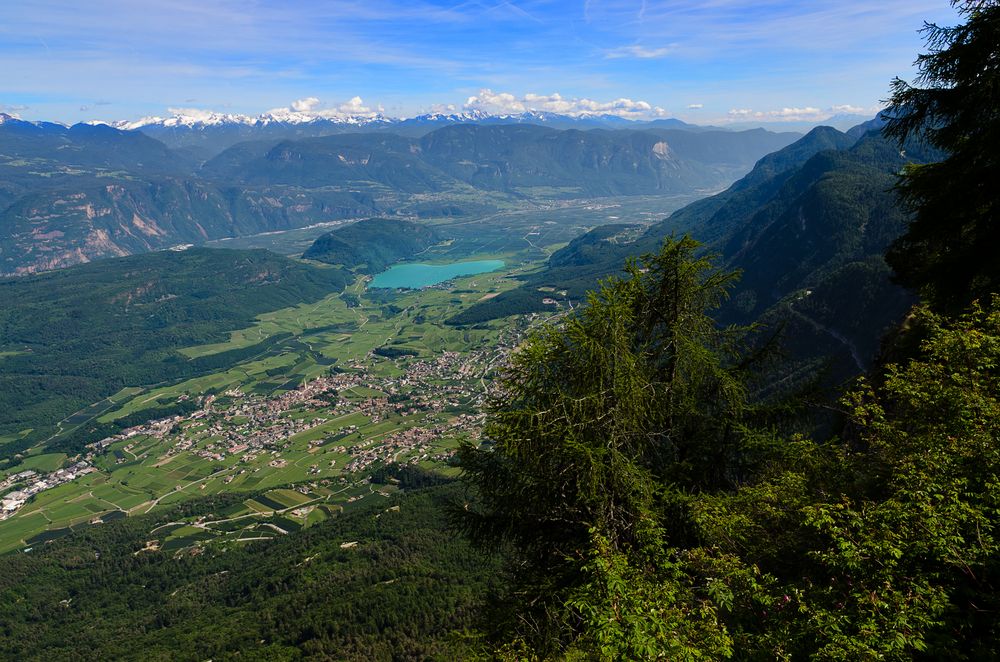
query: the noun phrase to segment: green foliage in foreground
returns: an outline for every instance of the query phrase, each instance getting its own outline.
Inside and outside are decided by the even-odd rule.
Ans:
[[[723,578],[731,594],[729,627],[742,651],[758,651],[760,657],[798,658],[807,654],[822,659],[994,659],[999,654],[995,614],[1000,605],[997,594],[1000,565],[1000,384],[995,377],[1000,363],[1000,298],[985,310],[975,305],[969,314],[952,321],[919,308],[913,321],[927,334],[917,357],[903,365],[890,365],[878,389],[862,383],[843,399],[852,421],[845,439],[822,443],[799,440],[753,484],[733,493],[699,500],[693,512],[704,543],[689,554],[706,575]]]
[[[183,347],[227,340],[229,331],[250,326],[258,314],[305,302],[311,302],[344,288],[347,278],[341,270],[302,264],[265,251],[237,251],[213,249],[192,249],[180,252],[162,252],[99,262],[35,276],[0,280],[0,351],[13,353],[0,359],[0,434],[34,428],[39,431],[122,388],[187,377],[219,368],[221,355],[192,360],[175,351]],[[249,348],[240,351],[249,357],[264,350]]]
[[[842,438],[816,442],[767,425],[750,397],[747,366],[754,363],[732,340],[737,330],[716,328],[706,313],[718,304],[732,278],[693,256],[694,241],[670,241],[628,279],[608,281],[578,316],[537,336],[516,357],[504,399],[493,407],[490,432],[496,447],[488,453],[467,445],[460,454],[466,478],[481,496],[481,506],[459,520],[479,543],[507,550],[512,581],[494,623],[494,641],[512,643],[516,656],[615,659],[943,659],[993,659],[999,655],[996,620],[1000,551],[1000,298],[953,321],[919,308],[912,321],[924,339],[917,355],[905,364],[888,366],[876,389],[862,382],[842,400],[849,423]]]
[[[247,542],[223,552],[210,549],[199,555],[136,551],[157,535],[148,533],[158,523],[183,514],[172,510],[154,517],[130,518],[87,530],[26,554],[0,558],[0,658],[23,660],[269,660],[336,659],[340,660],[457,659],[463,656],[452,633],[468,626],[480,600],[487,595],[493,565],[447,531],[443,505],[459,496],[455,485],[444,485],[384,500],[379,504],[268,542]],[[202,509],[218,512],[232,496],[224,495],[201,504]],[[354,541],[359,545],[344,549],[341,543]]]
[[[703,588],[679,566],[673,548],[691,545],[693,530],[687,512],[690,493],[734,489],[757,462],[766,445],[761,411],[747,400],[753,359],[740,350],[749,328],[719,329],[706,312],[719,306],[736,276],[715,270],[709,258],[694,258],[699,243],[687,238],[667,241],[659,254],[627,267],[629,278],[608,280],[578,315],[535,336],[516,356],[488,431],[496,447],[486,451],[467,445],[460,452],[461,465],[483,501],[460,521],[477,542],[510,547],[517,569],[510,599],[516,618],[500,625],[505,636],[511,632],[542,653],[550,653],[586,632],[587,644],[611,656],[636,657],[656,649],[683,658],[683,650],[700,640],[707,655],[722,656],[731,645]],[[620,616],[608,620],[611,608]]]

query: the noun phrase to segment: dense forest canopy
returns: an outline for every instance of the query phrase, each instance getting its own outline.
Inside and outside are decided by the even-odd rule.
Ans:
[[[920,137],[944,152],[942,161],[906,168],[899,181],[903,201],[913,207],[915,219],[889,254],[899,279],[924,296],[871,374],[847,389],[837,408],[842,418],[832,435],[796,427],[795,419],[765,414],[772,404],[753,391],[757,354],[738,342],[747,330],[721,326],[713,318],[739,275],[720,271],[686,239],[670,239],[622,277],[605,281],[577,315],[535,335],[513,361],[502,398],[492,405],[489,451],[466,445],[461,455],[466,480],[479,499],[456,518],[475,542],[504,553],[510,578],[503,601],[485,629],[497,655],[514,659],[995,659],[998,655],[996,623],[1000,541],[996,530],[1000,489],[1000,285],[996,276],[997,86],[1000,4],[993,2],[955,3],[966,22],[957,28],[926,27],[930,52],[919,59],[921,89],[896,80],[887,133],[901,142]]]
[[[420,490],[303,531],[277,542],[246,543],[221,553],[176,555],[144,550],[153,526],[185,516],[217,512],[243,498],[234,494],[202,499],[146,516],[129,518],[67,538],[26,555],[0,557],[0,659],[172,660],[453,659],[462,657],[461,639],[451,633],[473,625],[473,615],[489,591],[496,564],[453,537],[446,527],[444,507],[458,497],[455,484]],[[357,541],[357,547],[341,548],[344,541]]]

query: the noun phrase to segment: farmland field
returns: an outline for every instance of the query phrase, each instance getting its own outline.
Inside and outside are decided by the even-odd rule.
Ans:
[[[365,468],[391,462],[447,469],[446,458],[461,440],[478,435],[478,420],[471,415],[482,401],[485,386],[505,346],[514,343],[532,319],[507,320],[471,328],[449,327],[443,320],[486,295],[515,287],[514,277],[539,266],[521,252],[501,255],[508,267],[498,272],[460,278],[438,287],[414,291],[368,291],[363,276],[343,294],[333,294],[317,302],[261,314],[254,326],[233,331],[229,342],[185,348],[180,352],[191,359],[274,340],[262,353],[213,373],[155,387],[131,387],[80,411],[64,423],[64,433],[136,419],[166,407],[197,402],[197,418],[184,413],[162,427],[142,427],[90,452],[95,471],[37,494],[10,519],[0,522],[0,552],[26,548],[70,531],[67,527],[97,525],[108,513],[143,514],[197,497],[224,492],[252,493],[240,511],[225,518],[243,517],[231,531],[174,532],[162,543],[166,550],[230,539],[264,539],[326,519],[335,507],[382,496],[366,482]],[[41,445],[30,450],[17,470],[51,471],[80,458],[49,452]],[[309,398],[295,399],[305,385],[337,381],[336,386]],[[388,347],[408,350],[395,359],[378,355],[373,350]],[[285,518],[284,525],[259,527],[273,517]],[[245,449],[239,441],[264,436]],[[424,431],[410,439],[408,430]],[[306,511],[292,515],[304,502]]]
[[[369,289],[370,276],[360,276],[344,290],[313,301],[259,314],[252,325],[230,331],[228,340],[178,348],[183,361],[207,360],[237,350],[238,359],[208,373],[168,383],[129,385],[62,420],[51,437],[24,452],[19,463],[0,476],[31,470],[45,474],[84,459],[92,471],[36,494],[12,516],[0,522],[0,553],[32,546],[43,532],[100,524],[105,518],[149,513],[199,497],[232,492],[248,494],[242,506],[222,516],[213,528],[171,535],[163,544],[167,550],[219,540],[268,539],[295,526],[309,526],[359,502],[392,492],[396,486],[375,488],[368,482],[372,469],[384,465],[408,465],[449,475],[457,472],[447,461],[462,439],[477,439],[490,380],[529,327],[568,309],[559,292],[538,292],[553,304],[545,312],[462,327],[444,323],[466,308],[518,286],[520,278],[541,268],[552,252],[591,226],[617,221],[620,214],[654,222],[690,199],[656,196],[499,205],[497,214],[469,219],[427,219],[451,238],[419,255],[419,262],[439,265],[468,260],[502,260],[501,270],[462,277],[420,290]],[[235,247],[260,247],[297,254],[328,226],[215,243]],[[48,450],[65,439],[92,431],[107,435],[91,439],[87,452],[79,455]],[[284,525],[260,526],[275,517],[284,518]],[[0,444],[18,441],[19,437],[7,435]]]

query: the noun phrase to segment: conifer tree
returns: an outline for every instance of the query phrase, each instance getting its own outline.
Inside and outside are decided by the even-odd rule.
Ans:
[[[691,493],[735,487],[751,460],[756,437],[747,424],[755,412],[748,399],[749,366],[743,349],[749,327],[720,328],[709,314],[724,301],[737,275],[716,269],[709,257],[697,256],[699,244],[688,238],[667,240],[659,253],[626,266],[626,277],[606,280],[577,314],[534,335],[514,356],[501,399],[494,405],[487,430],[492,450],[463,446],[459,456],[466,480],[476,491],[478,506],[462,514],[461,524],[478,542],[507,549],[512,555],[511,631],[535,650],[568,645],[581,635],[605,656],[647,657],[643,651],[670,650],[679,660],[691,651],[719,655],[729,644],[713,613],[675,562],[673,548],[691,542],[685,513]]]
[[[948,154],[942,162],[908,167],[902,175],[899,190],[915,215],[907,233],[893,244],[887,258],[901,283],[917,290],[933,308],[955,315],[976,299],[987,300],[990,293],[1000,291],[1000,260],[996,259],[1000,238],[1000,46],[1000,4],[995,0],[965,0],[952,2],[966,22],[952,28],[929,24],[923,28],[929,50],[916,59],[919,74],[914,86],[895,78],[890,103],[883,116],[888,120],[886,133],[904,143],[909,139],[922,139]]]

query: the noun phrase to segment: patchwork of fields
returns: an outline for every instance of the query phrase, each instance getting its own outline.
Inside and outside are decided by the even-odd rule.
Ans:
[[[489,382],[501,360],[537,318],[507,320],[471,328],[450,327],[443,322],[467,305],[517,285],[511,277],[538,267],[538,263],[515,254],[501,254],[508,267],[497,272],[457,279],[443,286],[416,291],[366,290],[363,277],[344,294],[259,316],[255,326],[233,332],[227,343],[186,348],[181,352],[190,359],[253,345],[266,347],[261,354],[213,374],[153,388],[129,388],[64,420],[59,434],[187,402],[187,412],[135,427],[97,444],[85,455],[97,470],[37,494],[7,520],[0,522],[0,552],[29,548],[83,526],[94,526],[115,517],[153,512],[159,507],[224,491],[248,494],[241,504],[204,521],[187,523],[151,534],[151,545],[178,550],[195,544],[271,538],[321,521],[363,499],[383,498],[397,488],[393,485],[373,486],[368,480],[372,468],[391,462],[449,471],[448,457],[462,439],[476,439]],[[43,474],[78,458],[50,452],[41,444],[17,468]]]
[[[151,535],[150,542],[172,550],[210,542],[268,538],[316,523],[363,499],[382,498],[396,486],[374,487],[368,480],[373,468],[392,462],[454,473],[447,460],[462,439],[477,439],[491,378],[505,356],[531,325],[567,310],[566,292],[538,291],[546,312],[457,328],[444,322],[469,307],[518,286],[516,278],[539,270],[552,252],[589,228],[623,218],[653,222],[698,196],[638,196],[539,203],[496,201],[496,214],[466,218],[427,219],[452,238],[420,254],[420,262],[439,263],[472,259],[503,259],[505,268],[417,291],[369,289],[363,276],[341,294],[259,315],[252,326],[232,331],[226,342],[181,348],[180,353],[191,362],[231,352],[241,358],[213,372],[177,382],[124,388],[60,421],[53,436],[30,450],[15,468],[0,471],[0,483],[18,472],[34,471],[31,481],[82,460],[87,463],[85,472],[38,492],[0,519],[0,553],[29,548],[84,526],[98,526],[109,518],[146,513],[201,496],[235,492],[247,499],[202,522],[187,522]],[[298,255],[326,226],[212,242],[219,247],[257,247]],[[79,457],[47,449],[88,429],[118,429],[128,422],[127,434],[114,434]],[[131,424],[153,418],[153,425]],[[18,437],[0,438],[1,445]]]

